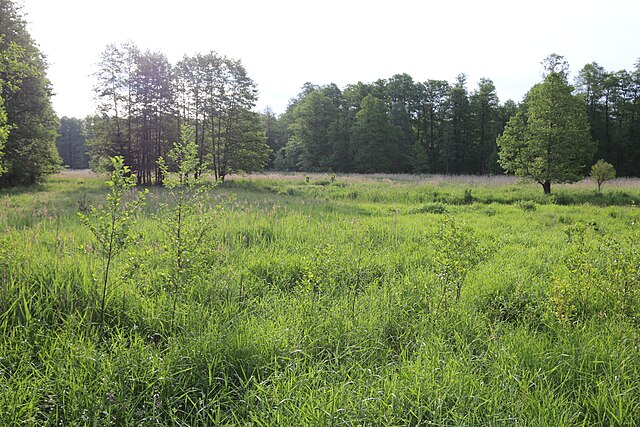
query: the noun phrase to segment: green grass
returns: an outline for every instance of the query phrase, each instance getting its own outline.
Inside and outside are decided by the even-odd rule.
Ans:
[[[420,426],[425,425],[621,426],[640,425],[640,324],[639,187],[631,181],[604,187],[601,195],[588,185],[556,186],[550,198],[538,186],[497,179],[418,179],[400,176],[342,177],[292,175],[235,178],[211,191],[211,203],[225,206],[184,279],[172,328],[173,292],[168,286],[165,250],[168,240],[152,215],[167,191],[152,188],[138,224],[144,238],[114,260],[114,279],[109,288],[104,328],[100,328],[102,262],[95,252],[90,232],[81,226],[76,210],[103,202],[107,189],[100,179],[56,177],[38,187],[0,192],[0,425],[286,425]],[[443,244],[436,236],[447,217],[465,226],[488,255],[465,276],[460,299],[440,306],[441,290],[435,258]]]

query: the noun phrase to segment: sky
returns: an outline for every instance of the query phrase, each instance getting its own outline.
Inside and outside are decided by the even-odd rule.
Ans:
[[[368,82],[406,72],[416,81],[435,79],[453,82],[458,74],[467,74],[468,90],[473,91],[481,77],[492,79],[501,102],[511,99],[519,103],[530,87],[541,80],[541,61],[551,53],[563,55],[570,65],[573,77],[587,63],[596,62],[609,71],[632,70],[640,57],[640,0],[441,0],[436,2],[429,0],[181,0],[13,0],[23,5],[30,32],[49,62],[48,75],[54,90],[53,106],[59,116],[84,117],[95,112],[92,88],[100,54],[108,44],[132,41],[142,50],[162,51],[173,64],[184,56],[213,51],[241,61],[258,87],[259,98],[256,108],[260,112],[268,106],[277,114],[284,112],[290,99],[296,96],[305,81],[320,85],[335,83],[341,88],[359,81]]]

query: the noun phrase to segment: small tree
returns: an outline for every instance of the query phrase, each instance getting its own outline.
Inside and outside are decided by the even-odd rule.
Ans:
[[[601,190],[601,185],[605,182],[616,178],[616,173],[615,169],[613,165],[607,162],[602,159],[600,159],[592,166],[590,175],[591,179],[597,183],[598,187],[598,192],[602,191]]]
[[[101,255],[103,260],[103,273],[101,311],[100,326],[104,327],[104,318],[110,270],[113,258],[136,239],[131,231],[136,223],[135,212],[143,205],[148,191],[138,193],[138,197],[129,204],[124,201],[126,195],[136,184],[136,176],[130,173],[129,167],[124,165],[124,158],[117,156],[111,159],[113,169],[111,179],[107,182],[111,190],[107,197],[107,206],[100,209],[91,206],[89,213],[78,212],[82,222],[91,232],[96,240],[96,252]]]
[[[438,248],[433,259],[433,271],[437,276],[441,292],[438,308],[442,305],[447,306],[449,301],[459,301],[463,284],[469,272],[487,256],[487,249],[481,247],[472,229],[457,223],[453,217],[447,216],[441,225],[436,235],[435,247]]]
[[[199,259],[203,241],[214,226],[215,212],[220,208],[210,209],[208,205],[209,200],[207,191],[214,186],[204,181],[198,157],[198,151],[193,130],[187,126],[181,128],[182,142],[176,142],[168,155],[172,168],[162,156],[158,160],[158,166],[164,178],[163,184],[168,190],[170,203],[163,203],[158,216],[161,228],[168,240],[164,252],[168,272],[166,276],[169,283],[169,288],[173,295],[171,321],[171,328],[173,328],[179,294],[181,289],[189,279],[195,264]]]

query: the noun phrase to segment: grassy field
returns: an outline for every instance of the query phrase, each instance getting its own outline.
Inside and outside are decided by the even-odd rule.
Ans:
[[[57,177],[37,187],[0,191],[0,425],[66,425],[413,426],[503,425],[534,426],[640,426],[640,182],[622,179],[604,185],[601,195],[590,182],[554,186],[552,196],[544,196],[539,185],[519,183],[511,178],[379,176],[271,175],[236,177],[209,191],[208,204],[183,219],[184,236],[205,226],[197,246],[177,252],[175,231],[159,212],[172,209],[168,190],[152,188],[131,232],[134,238],[112,261],[103,314],[101,310],[105,259],[94,236],[76,214],[105,203],[108,188],[102,178],[83,174]]]

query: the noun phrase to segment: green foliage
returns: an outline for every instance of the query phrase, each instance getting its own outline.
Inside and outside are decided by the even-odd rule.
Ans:
[[[101,327],[104,327],[105,317],[105,311],[111,266],[117,255],[138,241],[139,237],[134,228],[137,222],[135,212],[144,204],[146,192],[138,192],[137,198],[129,203],[124,198],[136,184],[136,176],[130,173],[129,167],[124,165],[124,158],[116,156],[112,160],[113,171],[110,179],[107,183],[110,188],[110,192],[106,197],[107,205],[102,208],[91,207],[88,213],[78,212],[81,221],[91,232],[95,239],[95,243],[92,247],[102,259],[103,265],[102,294],[100,316]]]
[[[619,175],[624,176],[639,176],[640,152],[638,148],[640,120],[637,113],[637,107],[640,95],[637,90],[637,86],[640,79],[640,61],[634,64],[634,69],[609,71],[595,62],[587,64],[580,70],[576,78],[576,86],[584,101],[584,106],[589,119],[592,137],[597,143],[597,151],[596,156],[614,165]]]
[[[531,212],[536,211],[537,207],[536,203],[532,201],[528,200],[517,200],[515,204],[518,208],[525,212]]]
[[[372,95],[367,95],[361,102],[360,109],[356,115],[353,130],[354,136],[353,140],[354,154],[354,168],[356,172],[364,173],[383,172],[390,172],[395,170],[396,164],[393,151],[387,151],[391,142],[391,123],[383,101]]]
[[[57,148],[62,160],[63,164],[67,166],[71,169],[84,169],[89,168],[89,161],[87,153],[88,148],[86,144],[86,133],[84,120],[75,118],[63,117],[60,120],[60,126],[58,130],[59,134],[56,143]]]
[[[3,166],[4,149],[9,133],[9,126],[7,125],[7,121],[6,112],[4,108],[4,103],[0,93],[0,177],[6,170]],[[1,94],[1,86],[0,88],[0,92]]]
[[[534,86],[527,94],[517,114],[510,119],[502,135],[498,138],[497,143],[500,149],[500,164],[507,172],[512,172],[518,176],[534,180],[542,185],[545,193],[551,193],[551,183],[575,182],[582,178],[587,164],[591,161],[595,148],[589,132],[589,124],[581,100],[572,94],[573,89],[567,82],[565,73],[557,72],[550,72],[541,83]]]
[[[273,162],[275,169],[300,171],[381,172],[454,173],[488,174],[500,171],[497,161],[496,135],[511,114],[511,109],[500,107],[493,83],[488,79],[481,79],[477,91],[469,93],[466,87],[466,76],[459,75],[454,85],[438,80],[415,82],[409,74],[403,73],[373,82],[352,84],[341,90],[334,84],[323,86],[306,84],[274,127],[270,121],[268,129],[279,136],[271,138],[284,142]]]
[[[174,141],[181,137],[177,133],[178,123],[186,123],[194,129],[194,140],[197,146],[199,168],[211,170],[216,180],[223,181],[226,175],[262,170],[269,159],[269,149],[260,116],[251,110],[257,98],[255,84],[248,76],[244,67],[240,61],[221,56],[214,52],[185,57],[173,66],[161,52],[141,52],[135,44],[128,43],[120,45],[109,45],[104,51],[95,76],[97,81],[95,88],[101,114],[87,119],[92,167],[97,168],[104,164],[104,160],[116,154],[122,155],[137,173],[140,184],[162,184],[161,172],[156,166],[157,159],[167,155]],[[273,132],[269,132],[273,142]]]
[[[173,262],[165,250],[172,250],[158,208],[176,206],[169,188],[152,188],[135,226],[146,238],[122,251],[112,266],[113,282],[118,281],[123,297],[108,300],[104,318],[118,318],[101,329],[93,327],[92,313],[101,300],[93,278],[97,257],[87,257],[87,232],[75,212],[80,198],[93,205],[108,193],[98,178],[55,177],[37,187],[0,190],[0,425],[98,425],[127,426],[180,425],[634,425],[640,406],[637,303],[613,304],[623,293],[617,278],[637,279],[637,258],[637,207],[621,204],[604,208],[583,202],[596,194],[585,186],[560,186],[570,205],[557,205],[531,184],[503,183],[504,176],[484,183],[440,176],[429,182],[412,177],[340,176],[339,184],[315,185],[319,180],[328,180],[326,174],[312,176],[308,186],[304,175],[235,177],[219,187],[205,205],[205,212],[218,204],[217,195],[237,194],[216,222],[215,234],[206,236],[194,263],[187,266],[180,285],[175,327],[169,328],[174,292],[167,287]],[[571,318],[577,327],[570,327],[557,316],[553,298],[556,280],[573,278],[562,261],[578,241],[575,232],[567,245],[566,224],[594,223],[584,231],[590,241],[608,242],[611,235],[622,247],[590,252],[596,270],[603,266],[613,284],[610,297],[591,316]],[[447,309],[434,310],[442,295],[435,258],[453,232],[441,232],[445,221],[436,215],[414,215],[411,210],[435,199],[455,218],[453,226],[481,253],[489,246],[491,256],[467,270],[460,298],[455,304],[455,285],[448,291]],[[615,183],[630,199],[639,195],[634,180]],[[513,206],[516,200],[536,201],[535,216]],[[168,178],[179,180],[178,165],[167,156]],[[445,264],[469,257],[464,242]],[[474,204],[462,204],[465,189],[473,188]],[[615,271],[614,264],[628,265]]]
[[[0,166],[5,171],[0,178],[0,186],[26,185],[41,181],[46,175],[59,171],[60,160],[55,145],[57,119],[51,107],[51,92],[50,83],[46,76],[46,61],[27,31],[26,24],[19,7],[10,0],[3,0],[0,4],[0,88],[0,153],[3,153]]]
[[[609,163],[601,159],[600,159],[591,167],[591,171],[590,176],[592,180],[596,181],[598,188],[598,192],[602,191],[601,190],[601,185],[605,182],[616,178],[616,173],[615,168]]]
[[[447,212],[447,208],[444,204],[437,202],[425,204],[417,208],[411,210],[412,213],[422,213],[439,214],[443,214]]]

